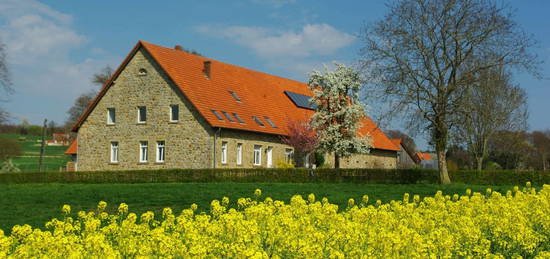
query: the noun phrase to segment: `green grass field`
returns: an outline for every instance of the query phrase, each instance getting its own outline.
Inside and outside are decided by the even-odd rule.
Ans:
[[[115,211],[119,203],[124,202],[128,204],[132,212],[141,213],[151,209],[158,215],[164,207],[171,207],[176,213],[196,202],[200,211],[208,211],[210,202],[214,199],[221,199],[224,195],[230,198],[231,206],[235,207],[236,199],[243,197],[253,197],[253,193],[256,188],[262,189],[263,194],[261,198],[270,197],[287,202],[295,194],[306,195],[313,192],[318,198],[327,197],[330,202],[345,207],[349,198],[353,198],[359,202],[364,194],[368,194],[372,203],[379,199],[385,202],[402,199],[404,193],[417,194],[424,196],[433,196],[437,190],[441,190],[446,194],[464,194],[466,189],[470,188],[474,191],[484,192],[489,187],[496,191],[505,192],[512,186],[476,186],[456,184],[446,186],[429,184],[396,185],[370,184],[286,183],[162,183],[140,184],[6,184],[0,185],[0,230],[9,231],[14,224],[26,224],[42,228],[49,219],[61,216],[60,209],[63,204],[70,204],[74,215],[80,210],[94,210],[100,200],[108,202],[110,211]]]
[[[35,136],[12,134],[0,134],[1,137],[17,140],[23,150],[23,154],[19,157],[13,159],[14,164],[23,171],[37,171],[41,144],[40,146],[41,137]],[[58,171],[60,167],[65,166],[67,162],[71,159],[63,152],[69,147],[65,146],[45,146],[45,156],[43,161],[45,171]],[[19,141],[19,137],[24,137],[25,141]],[[51,136],[45,139],[51,139]]]

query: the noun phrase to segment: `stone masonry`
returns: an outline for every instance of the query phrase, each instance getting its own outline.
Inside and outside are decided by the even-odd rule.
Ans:
[[[272,148],[272,166],[275,167],[279,161],[286,161],[286,152],[292,148],[281,143],[280,138],[276,135],[239,130],[212,128],[187,99],[182,95],[177,87],[148,53],[141,48],[132,58],[78,130],[78,146],[77,171],[158,169],[171,168],[238,168],[267,167],[267,149]],[[368,155],[358,155],[340,160],[342,167],[396,168],[396,153],[390,151],[374,150]],[[165,162],[156,163],[156,141],[165,141]],[[148,141],[148,162],[139,163],[140,141]],[[111,142],[118,142],[118,163],[110,163]],[[179,105],[179,121],[170,122],[170,105]],[[147,119],[145,123],[138,123],[138,106],[145,106],[147,110]],[[254,166],[254,145],[261,145],[261,165]],[[108,108],[115,108],[116,122],[112,125],[107,124]],[[225,141],[227,145],[227,162],[221,163],[222,145]],[[237,164],[237,143],[242,143],[242,164]],[[326,163],[332,165],[334,159],[327,155]]]

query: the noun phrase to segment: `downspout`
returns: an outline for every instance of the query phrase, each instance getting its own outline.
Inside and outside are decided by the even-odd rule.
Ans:
[[[213,151],[213,168],[216,168],[217,163],[216,158],[217,158],[216,151],[216,145],[218,134],[222,135],[221,134],[221,129],[222,128],[218,127],[218,130],[214,132],[214,136]]]

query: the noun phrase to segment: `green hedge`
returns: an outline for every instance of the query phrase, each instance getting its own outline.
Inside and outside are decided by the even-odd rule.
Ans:
[[[221,182],[225,181],[240,182],[292,182],[305,183],[309,182],[352,183],[375,183],[398,184],[431,183],[438,183],[438,172],[434,170],[410,169],[319,169],[315,170],[299,169],[172,169],[167,170],[111,171],[89,172],[44,172],[8,173],[0,174],[0,183],[48,183],[52,182],[65,183],[143,183],[166,182]],[[492,185],[522,185],[529,181],[536,185],[550,184],[550,172],[531,171],[527,172],[507,171],[457,171],[450,173],[451,180],[456,183]]]

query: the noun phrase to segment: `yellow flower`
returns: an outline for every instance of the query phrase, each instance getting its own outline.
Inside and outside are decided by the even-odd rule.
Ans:
[[[66,205],[63,205],[61,210],[64,215],[66,215],[70,214],[71,210],[71,207],[69,205],[65,204]]]

